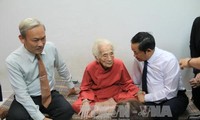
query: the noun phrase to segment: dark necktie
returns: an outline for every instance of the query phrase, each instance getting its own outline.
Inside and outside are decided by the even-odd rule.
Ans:
[[[147,76],[147,66],[148,62],[146,61],[144,61],[144,65],[142,77],[142,91],[146,92],[147,93],[148,93],[147,88],[147,78],[146,80]]]
[[[47,108],[51,101],[51,95],[49,83],[47,76],[47,73],[43,62],[40,55],[36,55],[36,56],[38,60],[39,75],[40,81],[41,90],[42,102],[43,106]]]
[[[4,100],[3,99],[1,87],[1,83],[0,85],[0,101]]]

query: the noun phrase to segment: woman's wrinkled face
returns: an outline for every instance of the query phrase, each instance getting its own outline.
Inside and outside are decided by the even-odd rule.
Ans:
[[[112,46],[108,44],[105,44],[100,46],[99,45],[99,49],[100,53],[98,58],[97,59],[98,62],[102,65],[104,69],[108,69],[108,68],[112,67],[112,66],[114,62],[114,54]]]

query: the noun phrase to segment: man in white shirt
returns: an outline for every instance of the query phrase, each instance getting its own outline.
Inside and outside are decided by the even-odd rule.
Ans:
[[[145,93],[144,90],[138,94],[138,98],[140,102],[144,103],[150,107],[151,108],[158,108],[160,107],[160,113],[152,114],[154,112],[153,109],[151,109],[151,112],[150,117],[154,117],[156,119],[163,120],[167,119],[172,120],[177,120],[179,115],[183,113],[186,109],[188,104],[188,98],[185,93],[185,89],[182,82],[181,78],[180,69],[178,61],[175,56],[171,53],[160,49],[156,47],[155,46],[155,42],[154,37],[150,34],[146,32],[138,32],[131,40],[131,48],[134,54],[134,61],[133,78],[135,84],[143,84],[144,86],[145,82],[142,79],[143,70],[145,61],[147,64],[147,73],[145,78],[147,87]],[[166,113],[165,114],[161,113],[163,108]],[[168,109],[164,109],[166,108],[170,108]]]
[[[46,41],[45,26],[41,22],[36,19],[32,18],[23,19],[19,25],[19,29],[20,33],[19,38],[23,45],[9,55],[6,60],[6,64],[8,69],[10,80],[11,85],[15,94],[14,99],[12,103],[8,112],[7,120],[53,120],[70,120],[74,112],[69,102],[65,100],[64,96],[61,95],[58,91],[54,90],[55,83],[54,72],[54,68],[56,68],[58,72],[61,77],[61,79],[65,80],[67,84],[70,89],[70,94],[75,93],[74,85],[71,79],[71,75],[66,65],[59,55],[57,50],[53,43],[47,42]],[[47,107],[42,104],[41,95],[40,81],[41,77],[39,76],[38,61],[35,55],[40,55],[45,67],[46,71],[47,80],[48,84],[46,85],[50,87],[50,92],[51,100]],[[46,113],[51,117],[49,118],[45,117],[42,113]]]

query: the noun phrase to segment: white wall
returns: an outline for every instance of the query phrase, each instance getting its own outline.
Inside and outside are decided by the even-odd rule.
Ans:
[[[5,58],[21,44],[18,39],[18,25],[21,20],[27,17],[33,17],[37,18],[45,24],[47,29],[47,40],[55,43],[64,59],[69,67],[73,76],[73,79],[81,81],[82,75],[86,65],[92,60],[94,59],[91,53],[91,47],[95,38],[106,38],[110,40],[114,43],[116,51],[116,57],[121,58],[125,63],[131,75],[132,57],[132,52],[130,48],[130,40],[138,31],[149,31],[154,35],[158,47],[165,49],[174,53],[178,59],[189,56],[189,40],[192,23],[195,18],[200,15],[200,0],[0,0],[0,42],[1,40],[0,49],[0,80],[4,93],[4,97],[5,97],[12,92],[8,79],[8,77],[5,65]],[[188,81],[192,75],[191,69],[183,70],[183,75],[185,86],[189,89]]]

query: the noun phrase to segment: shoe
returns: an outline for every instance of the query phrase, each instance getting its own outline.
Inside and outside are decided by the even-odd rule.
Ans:
[[[193,115],[189,115],[187,120],[200,120],[200,114],[195,114]]]

